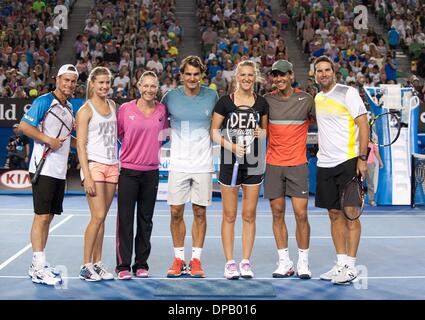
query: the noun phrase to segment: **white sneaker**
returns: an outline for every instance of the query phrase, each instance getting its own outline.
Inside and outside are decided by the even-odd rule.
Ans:
[[[274,271],[272,276],[275,278],[283,278],[288,277],[294,275],[294,273],[293,262],[289,260],[290,261],[285,261],[279,260],[278,264],[277,262],[278,268]]]
[[[332,283],[335,284],[350,284],[353,280],[357,278],[358,274],[357,270],[355,268],[351,268],[347,265],[345,265],[339,273],[332,279]]]
[[[254,274],[252,270],[250,262],[244,263],[241,262],[239,265],[240,272],[240,276],[245,279],[250,279],[254,277]]]
[[[93,268],[96,273],[103,279],[101,280],[112,280],[114,279],[114,275],[106,269],[102,262],[100,261],[94,264],[93,263]]]
[[[300,279],[311,279],[312,274],[310,269],[309,268],[308,261],[301,261],[299,260],[297,264],[297,274]]]
[[[341,272],[344,267],[345,266],[343,266],[336,264],[327,272],[320,275],[320,279],[326,281],[331,281]]]
[[[46,272],[50,273],[51,276],[56,277],[61,277],[61,273],[55,270],[55,268],[51,266],[47,261],[44,267],[46,270]],[[29,268],[28,273],[29,277],[32,278],[36,269],[34,264],[32,263]]]
[[[224,277],[229,280],[235,280],[239,278],[240,276],[240,274],[238,270],[237,265],[236,263],[226,263],[224,270]]]
[[[79,278],[86,281],[92,282],[101,281],[102,279],[102,277],[93,269],[93,265],[91,263],[90,265],[84,266],[81,267],[79,274]]]
[[[34,270],[34,272],[32,278],[32,282],[39,284],[53,285],[54,286],[62,283],[62,279],[58,276],[54,276],[47,268],[43,268],[38,270]]]

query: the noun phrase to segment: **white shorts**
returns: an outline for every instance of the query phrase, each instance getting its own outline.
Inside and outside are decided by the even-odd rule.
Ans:
[[[190,202],[202,206],[209,206],[212,202],[212,173],[189,173],[170,171],[168,178],[168,194],[167,203],[170,205],[181,205]]]

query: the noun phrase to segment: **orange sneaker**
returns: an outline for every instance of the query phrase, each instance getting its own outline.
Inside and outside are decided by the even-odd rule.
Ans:
[[[184,260],[182,260],[179,258],[174,258],[173,263],[169,270],[167,272],[167,277],[173,278],[174,277],[178,277],[182,275],[183,274],[187,274],[187,268]]]
[[[192,259],[189,266],[190,270],[190,273],[191,277],[202,278],[206,277],[205,276],[205,274],[202,268],[200,260],[195,258],[196,259]]]

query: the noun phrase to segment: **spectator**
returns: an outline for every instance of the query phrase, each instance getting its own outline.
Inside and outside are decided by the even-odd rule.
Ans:
[[[13,134],[9,137],[9,141],[6,147],[7,153],[6,160],[4,168],[11,169],[26,169],[29,161],[30,148],[29,139],[18,130],[19,124],[13,124]]]
[[[128,89],[129,84],[130,82],[130,78],[128,77],[126,68],[122,68],[119,73],[119,76],[115,78],[113,84],[113,88],[117,89],[117,92],[119,87],[120,87],[124,90]]]
[[[222,92],[226,92],[227,88],[227,82],[225,78],[223,76],[223,72],[222,70],[218,70],[216,73],[216,76],[211,79],[211,83],[216,85],[217,89],[215,90]]]
[[[29,69],[30,67],[27,61],[27,58],[25,54],[23,54],[20,56],[20,60],[18,64],[18,68],[21,73],[25,76],[28,76],[29,74]]]
[[[388,43],[391,50],[393,50],[397,49],[398,46],[400,41],[400,35],[399,33],[393,25],[388,33]]]
[[[421,77],[425,77],[425,46],[421,48],[421,52],[419,55],[417,63],[417,74]]]
[[[39,14],[46,8],[46,5],[44,1],[42,0],[35,0],[32,5],[32,10]]]
[[[146,65],[146,69],[154,71],[157,75],[160,75],[163,71],[164,69],[162,64],[159,60],[159,57],[157,53],[155,53],[154,55],[153,53],[152,59],[149,60]]]
[[[387,56],[386,61],[384,66],[384,70],[386,75],[387,83],[390,83],[390,81],[394,83],[397,83],[397,65],[395,59],[392,58],[392,54],[390,52]]]

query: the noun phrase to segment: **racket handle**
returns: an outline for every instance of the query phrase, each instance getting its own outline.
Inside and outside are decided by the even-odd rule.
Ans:
[[[40,161],[40,162],[37,167],[33,177],[32,176],[31,183],[33,184],[37,184],[38,180],[39,177],[43,167],[46,159],[44,158],[43,157]]]
[[[238,172],[238,170],[239,164],[237,160],[234,165],[233,172],[232,171],[231,187],[235,187],[236,185],[237,178]]]

